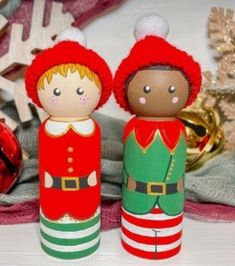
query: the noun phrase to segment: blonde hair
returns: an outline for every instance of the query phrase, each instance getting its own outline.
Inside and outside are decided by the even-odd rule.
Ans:
[[[50,81],[51,82],[53,75],[58,73],[65,77],[67,77],[68,70],[70,70],[71,73],[73,73],[77,70],[79,74],[81,79],[82,79],[86,76],[90,81],[94,81],[96,85],[100,90],[101,88],[101,83],[99,78],[97,74],[92,71],[87,67],[83,65],[70,63],[68,64],[62,64],[51,68],[42,74],[38,81],[37,86],[38,89],[44,89],[44,80],[46,79],[49,85]]]

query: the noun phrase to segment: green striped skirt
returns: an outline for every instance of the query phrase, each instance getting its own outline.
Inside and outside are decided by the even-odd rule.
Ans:
[[[61,219],[57,221],[53,221],[46,218],[41,211],[40,218],[41,246],[46,253],[51,256],[62,259],[77,259],[85,257],[95,252],[99,246],[100,240],[100,209],[98,209],[95,215],[91,219],[84,221],[79,221],[71,219],[69,216],[65,216]]]

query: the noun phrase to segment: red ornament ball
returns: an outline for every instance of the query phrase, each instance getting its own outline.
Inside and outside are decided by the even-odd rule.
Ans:
[[[20,174],[22,165],[22,152],[20,144],[18,140],[14,134],[9,127],[5,124],[5,120],[4,119],[0,119],[0,193],[8,193],[11,188],[17,180]]]

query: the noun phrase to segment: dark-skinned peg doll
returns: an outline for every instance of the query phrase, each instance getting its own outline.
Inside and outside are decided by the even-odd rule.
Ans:
[[[82,32],[75,28],[71,28],[59,35],[54,46],[39,53],[27,70],[25,80],[27,92],[34,103],[49,113],[49,118],[41,124],[39,131],[39,164],[40,186],[40,213],[41,245],[44,251],[51,256],[63,259],[76,259],[85,257],[95,252],[99,246],[100,236],[100,192],[101,134],[99,126],[89,115],[96,109],[103,105],[110,96],[112,87],[112,78],[109,68],[103,59],[93,51],[87,48],[85,37]]]
[[[181,245],[184,197],[184,183],[186,152],[186,134],[184,126],[176,117],[179,111],[193,102],[199,92],[201,83],[201,73],[199,64],[189,55],[170,44],[165,39],[168,32],[168,22],[160,16],[152,15],[141,18],[137,23],[135,29],[135,36],[137,41],[126,58],[122,60],[116,72],[114,82],[114,93],[117,101],[121,107],[135,116],[127,124],[124,131],[124,153],[122,195],[122,221],[121,230],[122,244],[125,250],[134,255],[148,259],[164,259],[172,257],[180,251]]]

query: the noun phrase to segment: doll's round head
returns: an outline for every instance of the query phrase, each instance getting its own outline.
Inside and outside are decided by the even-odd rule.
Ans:
[[[39,53],[35,58],[32,63],[27,69],[25,77],[26,88],[28,96],[32,99],[33,103],[47,111],[50,116],[59,117],[79,117],[88,116],[94,110],[102,106],[108,99],[111,94],[112,86],[112,76],[109,68],[104,59],[92,50],[85,47],[86,44],[85,37],[82,32],[75,28],[67,30],[56,38],[58,42],[53,46]]]
[[[164,66],[154,66],[149,68],[148,68],[137,71],[128,81],[126,85],[126,98],[129,105],[133,113],[138,116],[151,117],[173,117],[177,115],[177,113],[183,109],[188,99],[189,95],[189,84],[187,80],[181,71],[170,67]]]
[[[195,99],[200,89],[201,83],[201,72],[199,64],[187,53],[173,46],[164,39],[168,32],[168,25],[165,19],[159,16],[154,15],[141,18],[137,23],[135,29],[135,34],[137,41],[126,58],[123,59],[116,72],[114,80],[114,94],[117,101],[122,108],[127,111],[138,116],[151,117],[174,117],[185,107],[190,105]]]
[[[95,109],[99,102],[101,95],[101,91],[102,89],[100,80],[98,76],[87,67],[79,64],[61,64],[50,69],[45,72],[40,78],[37,85],[37,91],[40,102],[43,108],[50,116],[61,117],[80,117],[87,116]]]

